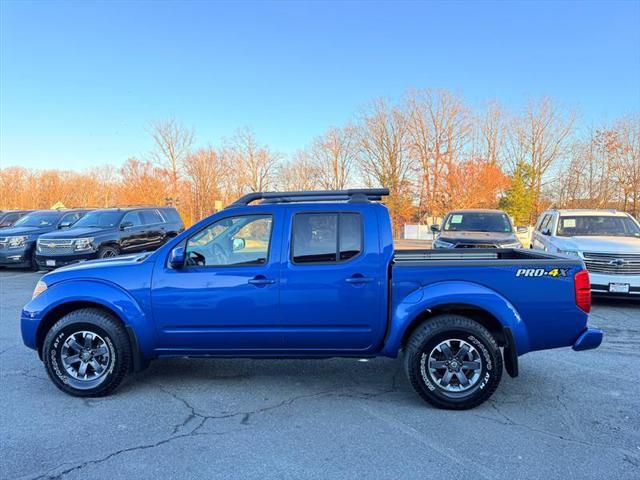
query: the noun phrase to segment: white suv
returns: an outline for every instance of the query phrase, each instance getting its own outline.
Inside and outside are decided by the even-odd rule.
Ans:
[[[592,293],[597,294],[621,294],[640,297],[640,224],[629,214],[613,210],[595,210],[577,209],[575,210],[549,210],[540,215],[533,234],[531,248],[542,250],[547,252],[582,258],[590,274]]]

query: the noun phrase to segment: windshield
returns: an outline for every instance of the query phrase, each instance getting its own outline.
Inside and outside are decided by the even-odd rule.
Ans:
[[[88,213],[74,224],[74,227],[91,227],[106,228],[115,227],[119,222],[122,216],[122,212],[112,211],[97,211]]]
[[[566,237],[573,236],[615,236],[640,238],[640,226],[629,217],[613,216],[561,216],[557,231],[557,236],[562,236]]]
[[[460,213],[453,213],[449,215],[445,221],[444,227],[444,231],[460,231],[483,232],[513,233],[513,228],[507,215],[503,213],[483,212],[462,212]]]
[[[14,223],[14,227],[47,227],[55,225],[60,218],[61,214],[57,212],[34,212],[23,217]]]

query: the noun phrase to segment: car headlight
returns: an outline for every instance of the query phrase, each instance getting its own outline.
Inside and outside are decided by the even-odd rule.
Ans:
[[[521,243],[519,242],[515,242],[511,243],[505,244],[500,245],[500,248],[521,248],[523,247]]]
[[[85,250],[92,249],[93,247],[92,243],[94,239],[93,237],[86,237],[84,238],[79,238],[74,241],[74,246],[75,250]]]
[[[445,241],[438,239],[433,242],[434,249],[435,248],[453,248],[455,244],[448,242]]]
[[[580,255],[578,251],[568,250],[564,250],[558,249],[556,253],[560,255],[575,257],[580,257]]]
[[[47,289],[47,286],[45,282],[41,280],[39,280],[36,285],[33,292],[32,299],[36,297],[42,293]]]
[[[7,238],[8,249],[9,248],[16,248],[21,247],[25,245],[29,237],[25,236],[11,236]]]

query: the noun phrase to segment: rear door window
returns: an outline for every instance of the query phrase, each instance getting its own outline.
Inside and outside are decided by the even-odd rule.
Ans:
[[[360,213],[339,213],[303,213],[294,215],[292,231],[292,249],[291,256],[294,264],[316,264],[337,263],[341,261],[346,261],[358,255],[362,250],[362,225]]]
[[[142,219],[142,223],[146,225],[156,224],[165,222],[160,213],[156,210],[144,210],[140,212]]]

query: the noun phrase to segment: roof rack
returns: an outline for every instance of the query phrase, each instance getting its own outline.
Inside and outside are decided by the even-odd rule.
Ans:
[[[380,201],[383,196],[389,195],[389,190],[386,188],[376,188],[372,189],[358,189],[313,191],[265,192],[255,192],[243,196],[228,206],[227,208],[231,207],[248,205],[254,201],[263,200],[263,203],[283,203],[306,202],[339,201],[347,201],[353,203],[364,203],[372,201]]]

